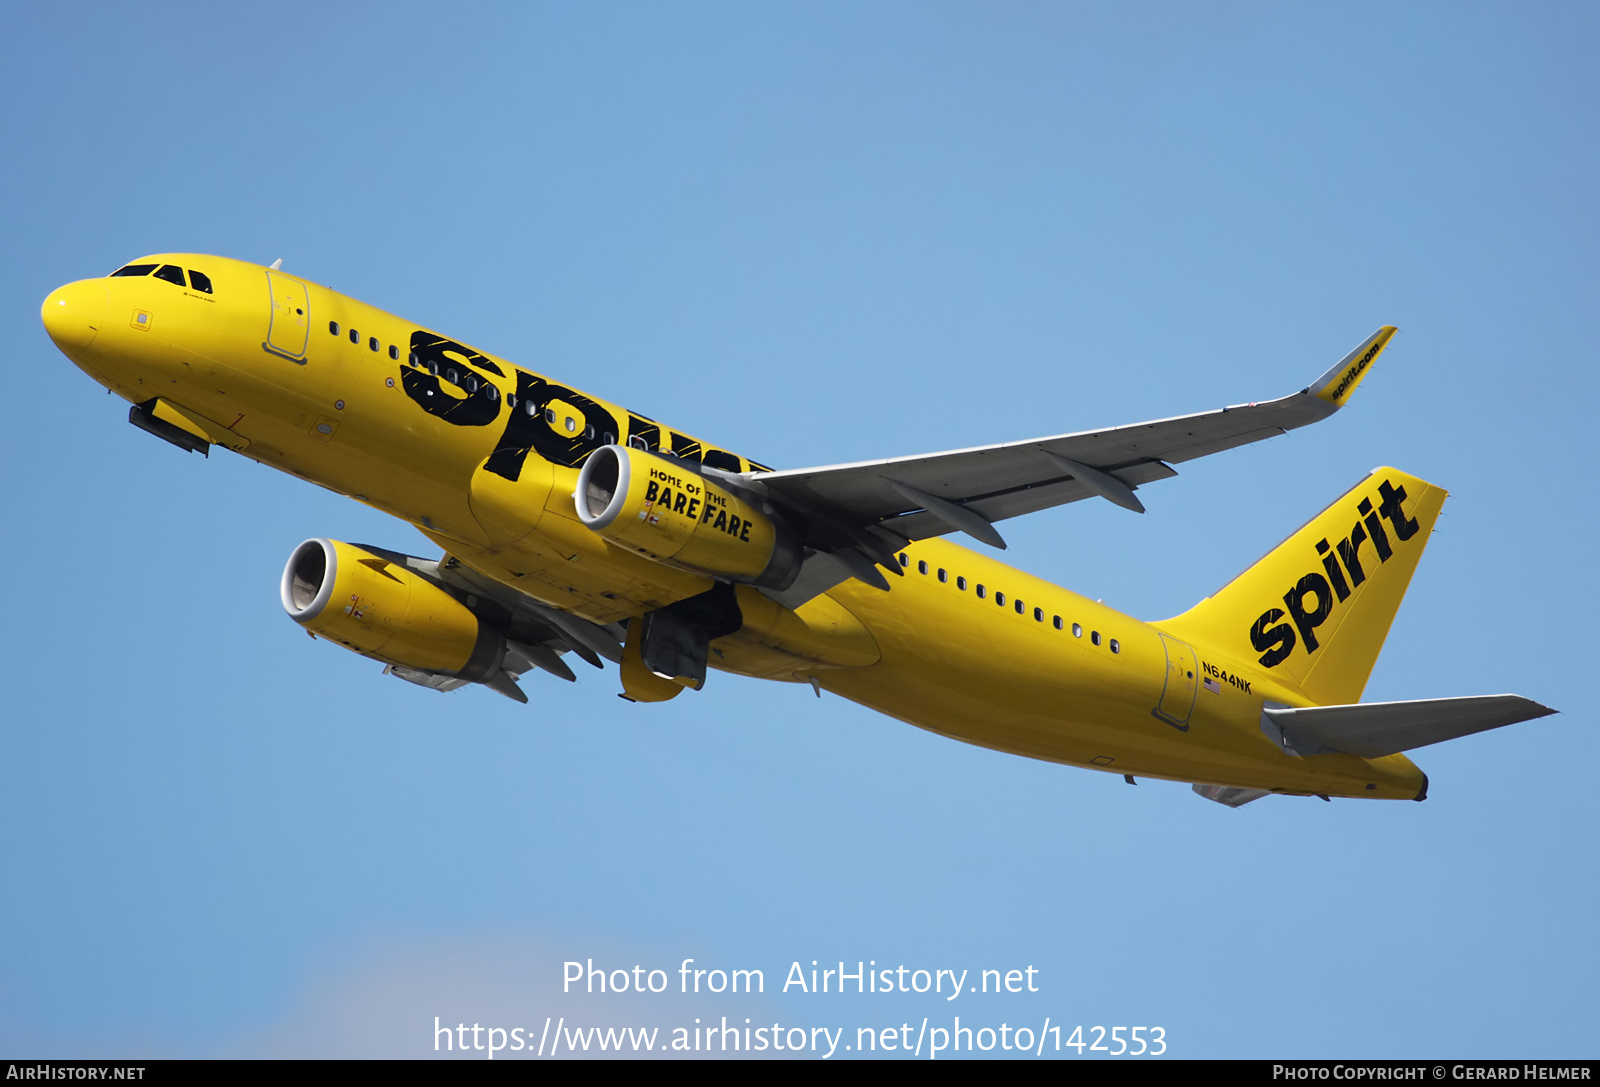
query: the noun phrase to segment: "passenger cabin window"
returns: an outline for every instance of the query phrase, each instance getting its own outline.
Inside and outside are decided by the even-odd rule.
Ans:
[[[1059,631],[1063,629],[1063,620],[1059,615],[1053,617],[1053,624],[1055,629]]]
[[[208,276],[190,268],[188,272],[192,289],[202,293],[210,294],[214,293],[211,281]]]
[[[154,274],[156,278],[172,283],[181,287],[187,286],[183,270],[177,266],[169,265],[162,265]]]
[[[1003,607],[1005,604],[1006,598],[1004,593],[997,591],[994,595],[994,599],[997,605]]]
[[[943,568],[939,568],[937,572],[938,580],[943,583],[948,581],[947,571]]]
[[[927,562],[923,560],[919,560],[918,565],[918,570],[920,574],[927,575],[929,568]]]
[[[393,345],[389,345],[388,349],[389,357],[393,360],[399,360],[399,350],[397,346]]]
[[[985,598],[986,593],[985,586],[981,583],[976,585],[975,591],[976,595],[979,599]]]
[[[111,274],[112,277],[137,277],[148,276],[156,269],[157,265],[153,264],[130,264],[119,269]]]
[[[967,587],[967,579],[963,576],[958,576],[956,582],[958,590],[965,591]]]
[[[335,336],[339,335],[340,327],[337,321],[330,321],[328,327],[330,334]]]
[[[737,474],[743,470],[739,458],[735,455],[722,450],[706,449],[702,457],[702,465]]]
[[[1091,631],[1090,639],[1093,645],[1098,646],[1101,644],[1101,634],[1097,631]]]
[[[369,350],[376,353],[379,349],[379,340],[375,337],[370,337],[368,342]]]
[[[352,328],[349,332],[349,338],[351,343],[356,344],[360,344],[360,337],[358,331]]]
[[[1109,647],[1112,653],[1120,653],[1120,642],[1116,639],[1110,639],[1109,643]]]
[[[1081,624],[1075,622],[1072,625],[1072,632],[1074,637],[1082,637],[1082,629]]]

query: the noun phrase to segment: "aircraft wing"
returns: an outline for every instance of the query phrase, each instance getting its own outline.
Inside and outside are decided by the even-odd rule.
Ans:
[[[1177,473],[1169,466],[1271,437],[1323,419],[1337,411],[1397,329],[1386,325],[1302,391],[1279,399],[1156,421],[974,448],[859,463],[756,474],[751,478],[800,506],[829,513],[856,525],[880,525],[909,541],[947,533],[963,526],[950,524],[905,493],[906,488],[935,497],[992,522],[1098,495],[1142,512],[1133,488]]]
[[[1096,495],[1141,513],[1144,507],[1132,491],[1140,485],[1177,474],[1170,465],[1262,440],[1329,417],[1346,401],[1397,330],[1385,325],[1300,392],[1271,401],[1239,405],[1187,416],[989,446],[851,464],[754,474],[748,477],[781,506],[788,505],[832,527],[832,540],[809,540],[818,551],[832,553],[848,565],[859,566],[845,551],[853,550],[884,566],[884,556],[911,541],[962,531],[996,547],[1006,546],[992,523]],[[852,569],[854,575],[877,584],[881,578]]]

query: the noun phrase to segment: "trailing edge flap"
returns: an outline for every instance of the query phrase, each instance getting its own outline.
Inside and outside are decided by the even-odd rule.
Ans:
[[[1267,708],[1262,713],[1293,742],[1310,744],[1367,758],[1378,758],[1558,712],[1526,698],[1509,694],[1302,708]]]
[[[1305,388],[1289,396],[1173,418],[987,446],[833,466],[753,473],[745,478],[778,499],[856,527],[875,525],[903,540],[918,540],[974,527],[984,539],[986,524],[1088,498],[1104,497],[1129,509],[1143,509],[1131,491],[1140,485],[1176,475],[1172,465],[1279,435],[1286,431],[1325,419],[1341,408],[1397,331],[1385,325]]]

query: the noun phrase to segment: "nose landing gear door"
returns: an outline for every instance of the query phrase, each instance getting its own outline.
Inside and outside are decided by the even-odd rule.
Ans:
[[[266,273],[270,290],[271,306],[269,329],[263,347],[267,352],[304,364],[310,324],[308,297],[304,283],[270,268]]]

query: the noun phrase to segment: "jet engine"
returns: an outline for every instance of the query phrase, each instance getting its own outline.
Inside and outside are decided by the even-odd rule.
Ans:
[[[481,623],[478,617],[453,595],[404,565],[350,544],[326,539],[311,539],[296,547],[285,568],[281,585],[282,602],[288,615],[312,633],[391,666],[389,671],[412,682],[446,690],[470,682],[479,682],[520,701],[526,701],[506,671],[517,673],[529,666],[502,634]]]
[[[789,587],[798,575],[803,554],[801,538],[770,505],[753,494],[700,473],[696,465],[630,447],[609,444],[594,451],[583,464],[574,496],[579,519],[592,531],[617,544],[667,564],[732,581],[780,590]]]

